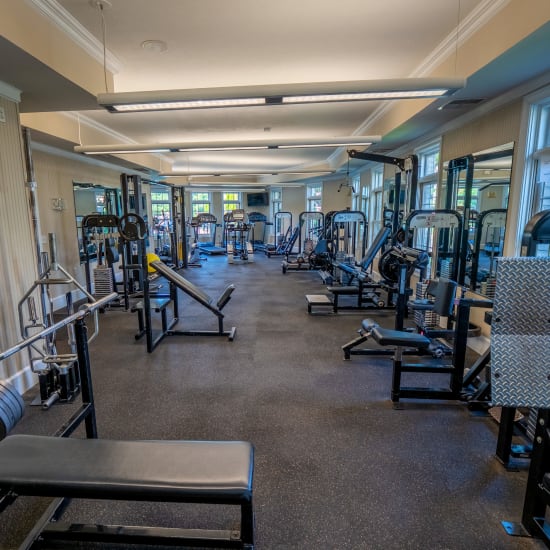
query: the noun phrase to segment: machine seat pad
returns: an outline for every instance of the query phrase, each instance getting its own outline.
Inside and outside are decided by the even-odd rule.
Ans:
[[[352,295],[357,295],[360,290],[358,286],[351,285],[347,286],[327,286],[327,290],[333,294]]]
[[[426,337],[420,334],[382,328],[378,326],[372,328],[372,335],[379,344],[383,346],[390,345],[407,347],[426,348],[430,345],[430,340]]]
[[[0,488],[22,495],[103,499],[176,502],[207,502],[217,500],[235,503],[250,499],[252,494],[253,448],[250,443],[239,441],[122,441],[95,439],[82,439],[27,435],[11,435],[0,442]]]
[[[362,320],[362,329],[368,332],[372,331],[373,328],[379,326],[378,322],[372,319],[368,318]]]
[[[433,300],[425,299],[416,299],[408,302],[407,306],[413,310],[422,311],[432,311],[434,307],[434,303]]]

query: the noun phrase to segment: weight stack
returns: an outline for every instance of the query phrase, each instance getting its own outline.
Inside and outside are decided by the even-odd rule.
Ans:
[[[107,266],[99,266],[94,269],[93,275],[94,277],[94,296],[97,300],[114,292],[113,278],[111,268]]]
[[[493,299],[495,295],[496,282],[496,278],[488,278],[488,279],[480,284],[480,292],[485,296],[488,298]]]
[[[439,326],[439,315],[438,315],[432,311],[414,311],[414,320],[416,325],[420,327],[427,328],[431,328]],[[425,299],[428,285],[428,282],[422,282],[418,281],[416,285],[415,296],[416,299]]]
[[[440,277],[446,278],[448,279],[452,279],[453,267],[453,260],[451,259],[445,259],[441,261],[440,273]]]
[[[24,413],[24,404],[23,400],[13,385],[6,381],[0,381],[0,440],[6,437],[6,436],[22,417]]]

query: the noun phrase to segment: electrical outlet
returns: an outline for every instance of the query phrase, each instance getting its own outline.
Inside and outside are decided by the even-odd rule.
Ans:
[[[0,122],[5,123],[6,121],[5,115],[5,111],[3,107],[0,107]]]

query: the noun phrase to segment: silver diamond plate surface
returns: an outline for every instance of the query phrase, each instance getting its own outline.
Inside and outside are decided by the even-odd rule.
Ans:
[[[550,408],[550,258],[519,257],[517,258],[499,258],[498,264],[491,332],[491,368],[492,400],[494,405],[517,407],[531,407]]]

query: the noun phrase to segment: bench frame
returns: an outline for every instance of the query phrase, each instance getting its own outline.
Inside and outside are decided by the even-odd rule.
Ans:
[[[254,549],[254,519],[252,499],[252,487],[247,495],[199,495],[195,494],[171,496],[148,494],[146,498],[135,494],[131,486],[126,491],[123,487],[117,495],[102,493],[101,488],[95,493],[84,495],[84,498],[111,499],[154,502],[177,502],[239,505],[241,510],[240,531],[226,530],[181,529],[175,528],[110,526],[89,524],[71,524],[58,521],[70,503],[72,498],[79,498],[73,492],[59,488],[48,488],[37,483],[33,484],[32,488],[27,485],[20,487],[16,485],[10,488],[6,487],[0,490],[0,513],[20,496],[48,496],[55,497],[45,512],[26,537],[19,549],[41,548],[41,542],[47,540],[97,542],[107,543],[213,547]],[[87,331],[84,319],[87,311],[80,311],[71,317],[74,322],[74,332],[78,358],[78,367],[80,372],[82,405],[73,415],[54,435],[63,438],[67,438],[84,422],[87,440],[98,438],[91,375]],[[41,334],[51,333],[60,325],[64,326],[66,320],[52,326],[31,338],[29,342],[37,340]],[[0,361],[23,348],[21,344],[1,354]]]
[[[160,261],[154,261],[149,264],[168,282],[170,287],[169,294],[161,294],[153,295],[149,292],[148,284],[144,284],[144,291],[143,300],[131,310],[138,313],[138,331],[135,338],[139,339],[145,335],[146,339],[147,350],[150,354],[166,336],[227,336],[229,341],[233,341],[236,333],[236,326],[226,331],[224,327],[224,315],[222,311],[225,306],[231,299],[231,295],[235,288],[232,284],[228,285],[216,301],[196,285],[184,278],[173,269]],[[179,330],[175,328],[181,319],[179,311],[178,289],[186,294],[213,313],[217,319],[218,326],[217,330],[200,330],[196,329],[184,330]],[[153,320],[152,311],[160,312],[161,326],[160,330],[153,330]],[[172,319],[168,320],[166,309],[171,302],[173,312]]]

